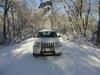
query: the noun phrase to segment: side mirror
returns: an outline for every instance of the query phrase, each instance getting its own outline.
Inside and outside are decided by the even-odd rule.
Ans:
[[[57,37],[62,37],[59,35],[57,35]]]

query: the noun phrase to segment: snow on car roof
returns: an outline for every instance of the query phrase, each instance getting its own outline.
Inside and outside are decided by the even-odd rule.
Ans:
[[[55,30],[53,30],[44,29],[39,31],[40,32],[51,31],[49,32],[53,31]]]

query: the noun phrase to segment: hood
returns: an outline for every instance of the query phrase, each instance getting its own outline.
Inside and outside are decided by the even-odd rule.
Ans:
[[[60,39],[62,38],[34,38],[35,40],[35,42],[48,43],[60,42]]]

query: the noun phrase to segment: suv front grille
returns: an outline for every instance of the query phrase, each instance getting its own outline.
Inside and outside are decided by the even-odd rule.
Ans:
[[[50,47],[54,47],[54,43],[41,43],[41,47],[48,47],[46,48]]]

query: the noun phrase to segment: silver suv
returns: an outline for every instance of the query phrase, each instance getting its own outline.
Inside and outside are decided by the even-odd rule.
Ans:
[[[50,56],[61,55],[62,51],[62,45],[60,41],[61,37],[60,39],[60,35],[57,34],[56,31],[50,30],[41,30],[41,32],[40,30],[35,38],[35,40],[33,46],[33,56]]]

